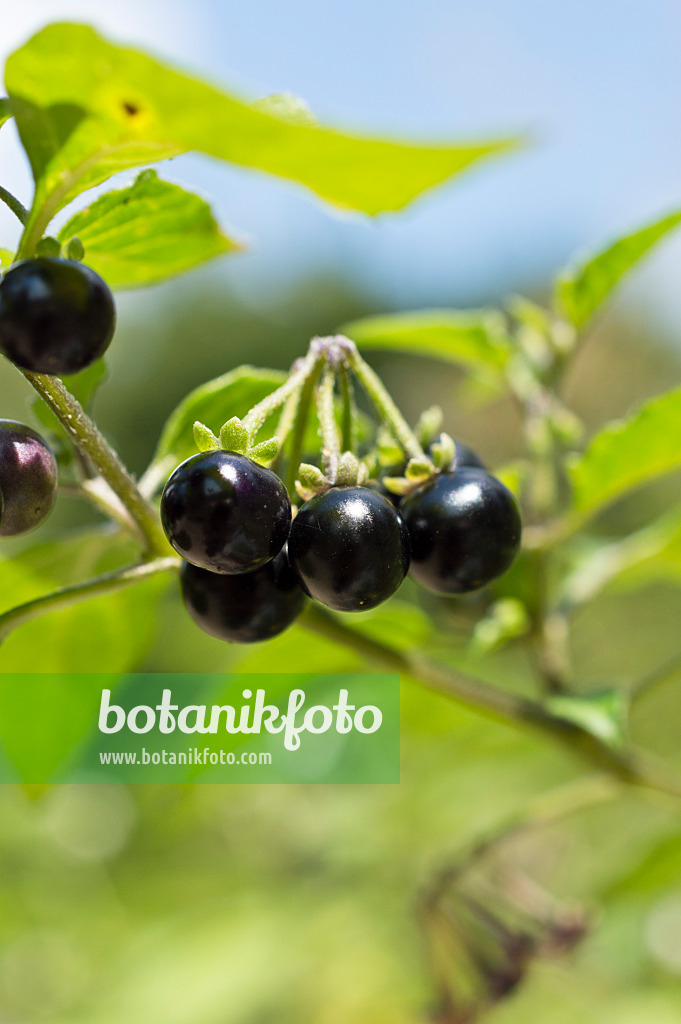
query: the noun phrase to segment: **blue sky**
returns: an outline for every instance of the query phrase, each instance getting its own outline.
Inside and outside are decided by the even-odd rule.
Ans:
[[[534,142],[524,153],[489,164],[418,202],[405,215],[372,221],[336,217],[290,185],[189,156],[174,162],[172,176],[210,196],[221,218],[254,239],[248,256],[223,263],[219,271],[248,296],[273,296],[311,266],[340,271],[379,293],[386,306],[474,302],[495,294],[544,285],[573,253],[681,204],[681,134],[677,127],[681,80],[681,6],[674,0],[573,1],[568,5],[550,5],[540,0],[511,4],[496,0],[424,0],[419,4],[380,0],[251,0],[248,4],[205,0],[119,0],[108,8],[80,0],[30,0],[3,12],[2,50],[9,51],[48,20],[89,20],[116,38],[136,43],[253,97],[288,89],[304,97],[320,120],[342,126],[403,136],[467,138],[517,130],[530,132]],[[681,334],[680,239],[669,242],[627,289],[623,301],[644,301]],[[25,196],[29,185],[9,132],[0,142],[4,179]],[[14,230],[3,213],[0,231]]]

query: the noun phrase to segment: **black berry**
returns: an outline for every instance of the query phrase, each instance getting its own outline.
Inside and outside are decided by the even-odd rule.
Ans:
[[[24,424],[10,420],[0,420],[0,490],[3,501],[2,515],[0,519],[0,536],[13,536],[27,532],[38,526],[49,515],[55,500],[58,476],[57,463],[51,450],[39,434]]]
[[[298,573],[303,587],[313,598],[333,609],[341,611],[360,611],[375,607],[393,594],[402,582],[409,568],[409,540],[405,526],[396,509],[382,495],[364,487],[336,487],[314,497],[303,504],[292,524],[288,548],[290,561]]]
[[[17,365],[29,371],[55,375],[73,374],[87,367],[104,353],[112,338],[115,325],[115,309],[112,294],[105,282],[91,269],[77,262],[58,258],[40,258],[23,260],[10,268],[0,283],[0,350]]]
[[[290,626],[301,611],[305,598],[296,574],[289,564],[284,548],[275,558],[254,572],[235,575],[217,574],[187,563],[183,565],[181,572],[181,584],[184,603],[192,618],[203,631],[217,638],[236,643],[247,643],[267,640],[277,635]]]
[[[291,521],[290,501],[284,484],[273,472],[256,464],[244,455],[219,450],[190,457],[177,468],[168,480],[161,499],[162,522],[170,543],[183,558],[195,565],[219,573],[242,573],[254,571],[275,557],[286,542]]]
[[[465,467],[452,473],[441,474],[401,502],[400,510],[409,531],[412,556],[410,574],[421,584],[435,593],[452,594],[475,590],[501,575],[510,565],[518,550],[521,534],[521,520],[517,504],[511,492],[498,480],[483,470]]]

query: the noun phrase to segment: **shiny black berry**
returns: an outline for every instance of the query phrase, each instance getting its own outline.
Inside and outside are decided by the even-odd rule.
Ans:
[[[0,536],[13,536],[27,532],[38,526],[49,514],[55,501],[58,476],[57,463],[51,450],[39,434],[24,424],[10,420],[0,420],[0,491],[2,495],[2,514],[0,520]]]
[[[161,514],[164,529],[172,546],[188,562],[214,572],[234,574],[254,571],[275,557],[285,544],[291,521],[291,505],[284,483],[271,471],[256,464],[244,455],[219,450],[190,457],[177,468],[168,480],[161,499]]]
[[[303,588],[315,599],[333,609],[341,611],[361,611],[375,607],[393,594],[402,582],[409,568],[409,541],[404,523],[396,510],[382,495],[363,487],[336,487],[314,497],[302,505],[292,524],[288,547],[290,561],[299,575]]]
[[[192,618],[203,631],[219,639],[237,643],[249,643],[270,639],[289,627],[301,611],[305,598],[296,574],[289,564],[284,548],[275,558],[254,572],[235,575],[217,574],[187,563],[183,565],[181,572],[181,584],[184,603]]]
[[[115,307],[110,289],[94,271],[80,263],[64,259],[42,257],[22,261],[10,268],[0,283],[0,350],[17,365],[26,370],[55,375],[73,374],[87,367],[105,352],[113,336],[115,324]]]
[[[476,590],[502,574],[511,564],[518,550],[521,536],[521,520],[517,504],[511,492],[498,480],[483,470],[465,468],[440,475],[401,502],[400,510],[409,531],[412,555],[410,572],[413,578],[430,590],[440,594],[453,594]]]

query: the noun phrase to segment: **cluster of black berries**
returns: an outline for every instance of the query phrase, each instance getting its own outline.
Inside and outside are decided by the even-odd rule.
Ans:
[[[461,444],[451,466],[400,501],[366,486],[334,486],[303,502],[292,521],[289,495],[278,476],[242,455],[220,450],[193,456],[180,465],[169,478],[161,500],[162,523],[172,545],[185,561],[181,574],[183,600],[196,623],[209,634],[235,643],[272,638],[290,625],[301,611],[305,594],[332,609],[346,612],[372,609],[395,593],[409,571],[419,583],[438,594],[459,594],[479,588],[503,573],[514,559],[520,542],[521,522],[515,499],[505,486],[486,471],[478,458]]]
[[[0,284],[0,351],[24,370],[49,374],[73,374],[83,369],[102,355],[113,336],[115,317],[113,297],[107,286],[94,271],[74,261],[55,258],[37,258],[18,262],[4,276]],[[57,464],[53,453],[43,438],[28,426],[11,420],[0,420],[0,536],[12,536],[24,533],[39,525],[53,508],[57,486]]]

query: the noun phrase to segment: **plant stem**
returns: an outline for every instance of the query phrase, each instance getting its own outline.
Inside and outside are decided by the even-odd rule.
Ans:
[[[428,461],[427,457],[418,440],[406,421],[375,371],[364,361],[355,348],[348,357],[347,364],[352,370],[366,392],[379,416],[388,426],[405,453],[410,458]]]
[[[340,437],[336,420],[334,399],[336,375],[336,368],[328,363],[323,370],[322,377],[317,390],[317,407],[322,443],[322,456],[326,477],[332,485],[336,483],[341,452]]]
[[[0,201],[4,202],[7,207],[11,210],[24,226],[29,218],[29,212],[11,192],[0,185]]]
[[[23,375],[56,415],[80,451],[105,481],[124,506],[135,524],[144,542],[147,553],[150,557],[168,554],[169,547],[155,509],[141,494],[134,479],[115,452],[109,445],[97,427],[86,414],[80,404],[67,390],[59,378],[22,370]]]
[[[542,702],[528,699],[496,688],[480,680],[462,675],[436,663],[417,652],[401,652],[346,625],[320,607],[309,606],[301,621],[306,628],[348,648],[385,670],[410,676],[427,688],[444,695],[489,718],[529,729],[557,740],[574,754],[625,782],[657,790],[681,799],[681,780],[670,776],[666,770],[636,751],[614,749],[581,727],[552,713]]]
[[[290,396],[303,385],[315,369],[320,359],[318,355],[312,352],[308,352],[295,372],[291,374],[283,384],[251,409],[243,419],[243,425],[247,430],[251,441],[253,440],[268,417],[285,403]]]
[[[127,509],[113,492],[101,476],[84,480],[81,484],[73,485],[65,485],[59,484],[59,493],[86,500],[106,516],[116,522],[129,532],[133,532],[135,536],[139,536],[137,526],[130,516]]]
[[[294,427],[286,463],[286,477],[285,481],[287,489],[290,495],[295,495],[295,485],[302,456],[305,434],[312,402],[312,398],[318,378],[321,363],[318,363],[302,385],[300,392]]]
[[[84,582],[64,587],[53,592],[15,607],[0,615],[0,644],[15,629],[50,612],[63,610],[83,601],[100,596],[110,594],[162,572],[174,571],[179,568],[180,559],[175,557],[164,557],[98,576]]]
[[[357,444],[357,410],[352,379],[348,367],[342,366],[339,378],[342,402],[341,446],[343,451],[355,451]]]

